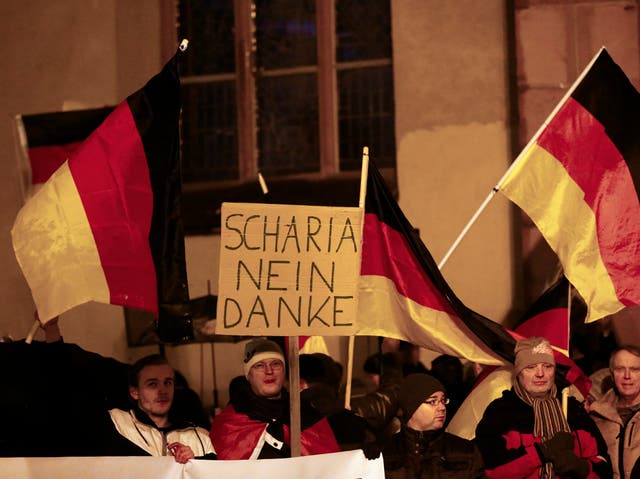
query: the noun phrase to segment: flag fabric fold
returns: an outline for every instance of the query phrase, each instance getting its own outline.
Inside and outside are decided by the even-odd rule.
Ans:
[[[569,282],[562,276],[548,288],[541,295],[529,308],[514,327],[514,332],[524,338],[538,336],[545,337],[553,346],[561,351],[568,357],[569,353],[570,320],[569,315]]]
[[[612,314],[625,306],[640,305],[640,204],[638,196],[640,180],[640,95],[606,50],[602,49],[534,141],[527,146],[499,187],[500,191],[527,213],[560,259],[566,275],[588,305],[587,323]]]
[[[359,290],[357,335],[380,336],[401,339],[431,350],[464,358],[484,364],[502,364],[513,360],[514,340],[502,326],[466,307],[457,297],[444,279],[431,255],[389,191],[374,164],[370,162],[365,207],[361,271]]]
[[[188,302],[183,230],[181,212],[181,188],[179,148],[180,83],[177,68],[177,53],[156,76],[115,108],[89,137],[73,149],[68,158],[27,202],[19,212],[12,229],[13,249],[31,290],[41,321],[46,321],[75,306],[90,301],[120,305],[151,312],[158,316],[159,311],[175,310]]]
[[[17,115],[16,120],[20,141],[20,155],[21,162],[20,169],[24,176],[23,192],[25,200],[33,194],[37,188],[46,182],[51,176],[77,149],[82,143],[106,118],[113,111],[114,106],[102,108],[22,115]]]
[[[298,350],[299,354],[306,354],[321,353],[329,356],[329,351],[325,340],[323,336],[298,336]],[[289,347],[289,337],[284,336],[285,351],[288,351]]]

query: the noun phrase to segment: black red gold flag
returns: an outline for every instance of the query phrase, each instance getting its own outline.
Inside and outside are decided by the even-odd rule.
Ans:
[[[67,143],[74,147],[66,152],[68,157],[19,212],[12,230],[13,245],[17,258],[32,292],[41,321],[46,321],[75,306],[90,301],[120,305],[151,312],[158,316],[159,312],[174,314],[188,302],[183,229],[181,211],[181,185],[179,145],[180,86],[176,55],[146,85],[119,104],[85,140],[75,144],[72,138]]]
[[[375,165],[370,163],[365,206],[361,271],[359,290],[358,335],[381,336],[401,339],[428,349],[486,364],[502,364],[512,360],[515,342],[511,335],[500,325],[465,306],[452,290],[440,272],[430,253],[392,196]]]
[[[593,321],[616,312],[624,307],[640,304],[640,202],[638,198],[640,175],[640,94],[605,49],[602,49],[539,133],[523,151],[501,184],[500,191],[524,210],[534,222],[562,263],[565,275],[586,302],[588,310],[586,321]]]

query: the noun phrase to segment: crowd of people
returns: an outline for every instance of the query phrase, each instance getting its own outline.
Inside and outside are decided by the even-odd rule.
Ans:
[[[349,408],[345,408],[342,366],[324,353],[300,355],[300,449],[302,456],[361,449],[369,460],[382,456],[387,478],[505,478],[640,479],[640,357],[640,348],[621,345],[612,352],[608,368],[612,387],[595,399],[582,402],[573,397],[564,398],[558,391],[553,348],[544,337],[520,339],[516,344],[511,387],[489,404],[478,424],[473,441],[445,432],[448,421],[470,390],[459,359],[444,355],[433,360],[430,369],[421,364],[413,345],[399,343],[368,358],[364,365],[371,387],[352,397]],[[131,366],[107,359],[95,388],[100,399],[82,409],[88,439],[75,449],[35,449],[32,454],[23,454],[31,438],[0,437],[0,455],[45,455],[172,456],[181,464],[194,459],[241,460],[291,457],[290,400],[287,388],[287,359],[277,341],[256,337],[246,343],[240,374],[229,383],[229,404],[216,416],[204,418],[202,403],[164,357],[156,354],[144,357]],[[43,356],[55,369],[90,360],[65,345],[55,320],[44,325],[47,349],[42,349]],[[124,372],[127,378],[127,404],[120,393],[111,396],[104,391],[121,386]]]

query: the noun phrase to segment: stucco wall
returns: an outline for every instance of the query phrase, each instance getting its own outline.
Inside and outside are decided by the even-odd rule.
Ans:
[[[397,0],[392,3],[394,68],[398,178],[401,207],[415,227],[419,228],[421,237],[438,263],[449,248],[509,165],[511,159],[508,128],[507,57],[504,4],[503,0],[445,2],[437,0]],[[441,270],[455,291],[468,306],[501,323],[508,313],[514,296],[511,227],[511,207],[503,197],[496,196]]]

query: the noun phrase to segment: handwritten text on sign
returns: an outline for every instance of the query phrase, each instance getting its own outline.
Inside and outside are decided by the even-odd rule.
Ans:
[[[224,203],[222,207],[219,291],[217,318],[217,333],[240,335],[348,335],[353,333],[357,302],[357,282],[359,277],[363,210],[357,208],[235,203]]]

